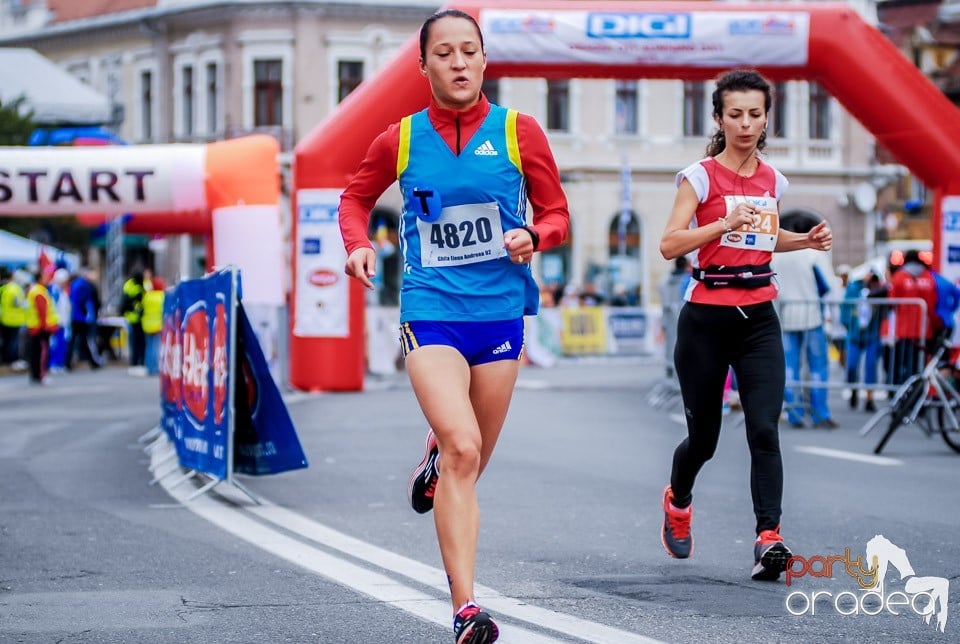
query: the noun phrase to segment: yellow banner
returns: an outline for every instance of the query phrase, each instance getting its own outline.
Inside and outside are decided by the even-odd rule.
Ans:
[[[576,308],[566,307],[562,309],[562,319],[561,342],[562,352],[566,355],[595,354],[605,354],[607,350],[606,323],[604,317],[604,311],[602,307],[593,306]]]

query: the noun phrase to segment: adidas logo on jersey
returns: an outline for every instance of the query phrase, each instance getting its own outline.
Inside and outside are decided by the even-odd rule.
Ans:
[[[487,140],[477,147],[474,152],[475,155],[486,156],[499,156],[497,151],[489,140]]]
[[[492,351],[495,355],[504,353],[510,351],[512,348],[510,341],[506,341]]]

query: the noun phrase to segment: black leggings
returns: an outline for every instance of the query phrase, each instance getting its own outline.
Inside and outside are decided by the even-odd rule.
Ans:
[[[735,307],[688,303],[681,308],[678,324],[678,337],[674,358],[682,395],[688,431],[688,435],[675,450],[671,480],[675,503],[681,507],[691,502],[694,481],[701,468],[715,454],[722,422],[722,396],[728,369],[732,365],[738,382],[740,399],[745,418],[746,434],[751,456],[751,490],[758,531],[776,528],[780,521],[783,484],[783,474],[778,431],[785,386],[785,364],[780,322],[772,303]]]

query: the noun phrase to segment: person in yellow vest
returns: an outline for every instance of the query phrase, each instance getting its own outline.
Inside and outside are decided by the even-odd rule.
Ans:
[[[10,272],[4,269],[2,284],[0,284],[0,344],[3,348],[0,352],[0,364],[13,365],[19,361],[19,337],[21,329],[25,325],[27,303],[23,286],[16,280],[16,272]]]
[[[148,375],[155,375],[159,374],[160,339],[163,320],[163,312],[165,293],[165,284],[163,279],[159,277],[154,277],[151,284],[152,288],[144,292],[142,299],[142,309],[141,324],[145,339],[145,363]]]
[[[44,384],[49,359],[50,337],[59,329],[59,319],[53,300],[47,288],[54,276],[54,266],[49,266],[36,274],[36,280],[27,293],[26,325],[28,333],[28,343],[29,381],[33,384]]]
[[[122,286],[121,312],[127,323],[129,342],[129,360],[130,372],[139,375],[146,372],[144,367],[145,361],[146,339],[143,332],[141,321],[143,306],[143,295],[147,289],[143,270],[135,270]]]

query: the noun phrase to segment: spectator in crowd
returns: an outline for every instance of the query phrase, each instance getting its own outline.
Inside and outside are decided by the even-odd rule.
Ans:
[[[846,329],[842,323],[839,298],[845,292],[849,282],[852,268],[849,264],[840,264],[836,269],[834,278],[831,284],[831,292],[829,296],[833,300],[824,304],[825,315],[825,326],[830,345],[836,350],[838,362],[842,368],[846,369],[846,342],[847,334]]]
[[[59,321],[53,300],[48,290],[48,286],[52,281],[55,268],[49,265],[36,273],[36,279],[27,292],[27,304],[26,325],[28,336],[29,381],[33,384],[45,384],[49,363],[50,336],[58,331]]]
[[[856,409],[859,403],[860,363],[863,362],[863,384],[867,385],[865,392],[864,411],[875,412],[874,391],[868,386],[878,383],[878,365],[881,348],[881,322],[887,314],[886,307],[880,304],[887,294],[886,286],[878,275],[871,271],[864,277],[849,280],[845,292],[840,314],[841,321],[847,332],[845,348],[846,358],[846,382],[851,385],[849,404],[851,409]]]
[[[70,283],[71,321],[71,333],[67,353],[66,370],[72,370],[75,360],[79,355],[79,360],[88,362],[91,369],[98,369],[103,365],[96,342],[97,338],[97,322],[100,313],[101,301],[96,281],[96,273],[88,268],[82,268],[73,278]]]
[[[153,277],[151,281],[151,288],[145,290],[143,297],[143,303],[141,323],[145,339],[145,364],[148,375],[155,375],[159,374],[160,339],[163,320],[163,312],[165,293],[165,284],[163,279],[159,277]]]
[[[788,422],[793,428],[803,428],[807,409],[801,384],[805,381],[803,363],[804,356],[810,379],[814,384],[808,389],[810,416],[813,428],[835,429],[839,426],[832,418],[828,403],[828,392],[825,386],[829,375],[828,343],[824,325],[824,308],[821,298],[829,293],[831,285],[827,277],[834,273],[825,254],[808,247],[791,253],[776,254],[771,263],[780,287],[778,298],[785,356],[787,385],[785,389],[784,404]],[[784,230],[801,233],[807,233],[812,226],[798,220],[784,226]]]
[[[146,372],[145,363],[146,340],[141,322],[143,306],[143,296],[149,281],[145,279],[145,274],[143,270],[139,269],[132,272],[130,276],[123,285],[120,310],[127,323],[127,331],[129,335],[129,359],[130,373],[144,376]]]
[[[688,282],[691,273],[689,260],[684,254],[675,259],[673,269],[663,277],[659,285],[659,292],[662,310],[662,328],[664,335],[664,346],[666,365],[666,375],[670,380],[675,379],[674,359],[674,352],[676,341],[677,322],[680,309],[684,302],[684,295],[683,290]]]
[[[889,295],[890,299],[922,299],[926,307],[908,302],[895,303],[894,342],[892,366],[893,374],[893,384],[899,385],[906,381],[909,377],[922,369],[926,345],[934,339],[934,331],[938,323],[936,319],[937,299],[937,286],[935,277],[916,249],[912,249],[904,252],[904,264],[891,275]]]
[[[940,340],[951,341],[956,325],[955,315],[960,305],[960,288],[939,272],[931,271],[935,279],[937,290],[937,304],[935,310],[934,329],[936,340],[934,346],[929,346],[928,350],[931,354],[938,348],[936,345]]]
[[[51,335],[50,342],[50,351],[49,368],[52,373],[65,371],[67,354],[71,332],[71,305],[69,293],[70,272],[64,267],[59,267],[54,271],[52,280],[48,286],[48,290],[56,308],[59,324],[56,332]]]
[[[22,275],[23,271],[16,271],[12,272],[4,268],[2,284],[0,284],[0,341],[2,348],[0,363],[13,367],[22,368],[20,361],[20,352],[19,337],[26,320],[27,302],[23,286],[23,281],[18,274]]]

